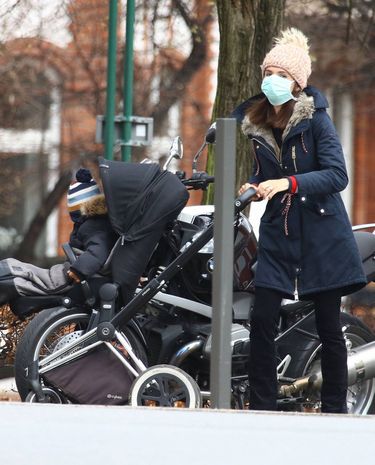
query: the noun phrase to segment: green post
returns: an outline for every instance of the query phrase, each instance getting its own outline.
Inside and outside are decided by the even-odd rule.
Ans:
[[[107,83],[106,104],[106,110],[104,134],[105,152],[105,159],[113,159],[114,131],[114,127],[116,92],[116,63],[117,41],[117,19],[118,11],[117,0],[110,0],[109,5],[109,20],[108,43]]]
[[[124,100],[123,107],[123,114],[126,120],[124,124],[123,136],[123,140],[125,143],[131,140],[131,123],[129,120],[132,115],[133,107],[133,76],[134,72],[133,55],[134,32],[135,12],[135,0],[127,0],[126,21],[126,35],[124,67],[124,83],[123,96]],[[123,161],[130,161],[131,157],[131,146],[122,146],[121,149]]]

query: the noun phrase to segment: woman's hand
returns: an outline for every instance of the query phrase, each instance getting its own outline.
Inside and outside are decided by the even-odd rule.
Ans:
[[[257,194],[264,199],[270,200],[276,193],[286,191],[289,189],[289,180],[286,178],[279,179],[273,179],[265,181],[259,184]]]
[[[248,183],[244,183],[240,188],[238,192],[238,195],[242,195],[245,192],[250,188],[252,188],[256,190],[257,191],[258,189],[259,188],[255,185]],[[259,200],[261,196],[258,192],[257,192],[256,193],[252,198],[253,202],[255,200]]]

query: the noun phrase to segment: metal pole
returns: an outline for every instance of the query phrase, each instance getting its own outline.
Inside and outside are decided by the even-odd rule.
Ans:
[[[109,15],[108,38],[108,51],[107,74],[106,112],[104,133],[105,153],[105,158],[109,159],[113,159],[114,131],[115,105],[116,81],[116,62],[117,40],[117,15],[118,13],[117,0],[110,0],[109,5]]]
[[[217,119],[217,127],[215,163],[215,211],[214,234],[214,263],[212,300],[213,306],[212,331],[212,347],[210,376],[211,404],[212,408],[230,408],[231,348],[232,304],[233,280],[233,234],[234,206],[235,153],[236,137],[236,119]]]
[[[133,82],[134,66],[133,59],[134,53],[133,49],[134,35],[135,7],[135,0],[127,0],[126,21],[126,36],[124,66],[124,84],[123,95],[124,101],[123,110],[123,114],[126,119],[124,124],[123,139],[124,143],[130,141],[131,137],[131,123],[129,119],[132,114],[133,108]],[[124,161],[130,161],[131,157],[131,146],[121,146],[122,160]]]

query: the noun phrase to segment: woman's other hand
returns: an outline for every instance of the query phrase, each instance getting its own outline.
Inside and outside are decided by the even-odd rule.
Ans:
[[[282,178],[280,179],[273,179],[265,181],[259,184],[257,194],[264,199],[270,200],[273,196],[279,192],[288,191],[289,189],[289,180],[286,178]]]

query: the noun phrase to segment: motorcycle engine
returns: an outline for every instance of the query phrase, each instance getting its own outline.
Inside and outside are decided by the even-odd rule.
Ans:
[[[249,330],[241,324],[232,324],[231,335],[232,361],[232,370],[235,370],[236,365],[246,363],[248,358],[249,352]],[[203,348],[203,354],[209,359],[211,354],[212,348],[212,334],[210,334],[207,339]]]

